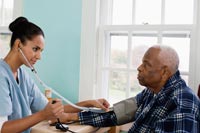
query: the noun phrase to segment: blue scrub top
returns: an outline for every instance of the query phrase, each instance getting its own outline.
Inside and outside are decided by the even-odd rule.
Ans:
[[[44,108],[46,105],[48,101],[31,78],[27,72],[21,68],[18,69],[18,75],[19,83],[17,83],[9,66],[6,62],[1,59],[0,60],[0,109],[0,116],[8,116],[8,120],[19,119],[30,115]],[[30,133],[30,129],[29,129],[22,133]]]

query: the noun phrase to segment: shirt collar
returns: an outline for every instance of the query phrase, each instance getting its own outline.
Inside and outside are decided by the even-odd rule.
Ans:
[[[171,93],[176,89],[177,89],[175,84],[181,80],[180,73],[178,70],[175,74],[170,77],[164,86],[164,88],[163,86],[161,90],[156,96],[157,102],[161,104],[165,103],[167,98],[169,98]]]

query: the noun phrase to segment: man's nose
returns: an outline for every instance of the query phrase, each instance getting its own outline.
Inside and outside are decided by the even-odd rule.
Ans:
[[[142,70],[142,64],[138,66],[137,70],[140,71]]]

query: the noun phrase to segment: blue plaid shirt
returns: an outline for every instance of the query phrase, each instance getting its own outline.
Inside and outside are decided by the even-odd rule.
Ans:
[[[149,133],[153,132],[162,133],[200,133],[199,127],[200,117],[200,101],[195,94],[193,94],[192,90],[186,86],[185,82],[181,78],[178,70],[167,82],[158,94],[155,95],[147,88],[137,95],[136,97],[138,108],[135,115],[133,126],[129,129],[129,133]],[[81,124],[87,124],[98,127],[112,126],[117,125],[117,119],[115,114],[112,110],[111,112],[100,114],[89,112],[79,112],[79,119]]]

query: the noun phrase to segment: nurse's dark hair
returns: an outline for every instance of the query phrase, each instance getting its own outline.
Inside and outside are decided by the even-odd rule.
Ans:
[[[10,42],[10,47],[12,48],[16,39],[21,39],[19,40],[23,43],[27,40],[32,40],[35,36],[40,35],[42,35],[44,38],[44,34],[41,28],[35,24],[31,22],[29,22],[27,18],[23,17],[19,17],[14,20],[14,21],[10,23],[9,28],[12,33],[11,39]]]

